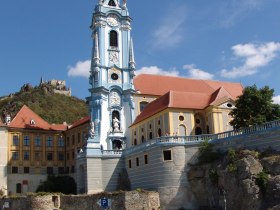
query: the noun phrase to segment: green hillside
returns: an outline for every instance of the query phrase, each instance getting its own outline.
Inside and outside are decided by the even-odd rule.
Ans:
[[[6,97],[0,97],[0,110],[2,121],[6,113],[10,114],[13,118],[23,105],[27,105],[31,109],[37,114],[45,120],[50,123],[61,124],[64,122],[71,123],[83,117],[88,116],[88,107],[85,101],[82,100],[75,97],[71,97],[60,94],[54,93],[52,87],[46,84],[34,88],[29,85],[24,85],[19,92]]]

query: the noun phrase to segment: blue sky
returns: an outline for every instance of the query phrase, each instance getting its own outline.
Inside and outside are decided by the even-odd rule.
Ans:
[[[168,0],[128,0],[127,4],[130,14],[133,19],[132,32],[138,73],[142,72],[235,82],[240,82],[245,86],[256,84],[259,88],[268,85],[275,90],[275,101],[280,102],[280,25],[279,0]],[[68,86],[72,88],[73,95],[82,98],[89,96],[88,90],[89,86],[87,78],[92,45],[90,26],[92,13],[97,0],[0,0],[0,79],[1,83],[0,96],[18,91],[24,83],[30,83],[34,86],[39,83],[41,76],[46,80],[57,79],[66,80]]]

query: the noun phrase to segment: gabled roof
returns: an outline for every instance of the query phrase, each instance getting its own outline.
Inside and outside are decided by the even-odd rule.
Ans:
[[[165,76],[155,75],[143,74],[139,74],[134,79],[134,83],[135,89],[139,91],[142,95],[151,95],[160,96],[166,93],[171,90],[175,91],[184,92],[200,93],[207,94],[211,94],[221,87],[223,87],[230,94],[231,98],[235,100],[237,96],[241,95],[243,88],[240,83],[222,82],[218,81],[202,80],[193,79],[177,77]]]
[[[66,130],[67,128],[67,126],[63,125],[51,125],[35,113],[29,108],[25,105],[24,105],[17,114],[9,125],[10,128],[32,129],[49,130],[55,130],[57,131],[62,130]]]
[[[184,78],[165,76],[142,74],[135,77],[134,82],[135,87],[141,94],[146,95],[151,95],[160,96],[158,98],[146,106],[144,110],[139,114],[133,124],[133,125],[138,123],[158,113],[167,108],[176,108],[191,109],[202,110],[206,108],[211,105],[216,105],[229,100],[235,100],[238,96],[242,94],[243,86],[239,83],[222,82],[216,81],[204,80],[200,80]]]
[[[90,116],[86,116],[88,117],[85,117],[81,119],[74,122],[69,128],[70,129],[77,127],[86,123],[89,123],[90,121]]]
[[[210,105],[215,105],[221,101],[222,101],[232,98],[232,97],[226,89],[222,86],[213,93],[210,100]]]
[[[196,93],[188,92],[169,91],[169,92],[148,104],[145,108],[137,117],[133,124],[133,125],[138,123],[168,108],[177,108],[190,109],[194,109],[201,110],[206,108],[209,104],[210,98],[211,98],[211,94]]]

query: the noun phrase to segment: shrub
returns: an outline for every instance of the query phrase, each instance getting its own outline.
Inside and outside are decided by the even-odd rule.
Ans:
[[[231,163],[227,165],[227,171],[231,173],[238,171],[237,170],[237,165],[235,163]]]
[[[209,177],[213,185],[219,184],[218,183],[218,181],[219,177],[216,169],[210,169],[209,172]]]
[[[237,160],[237,158],[236,151],[232,149],[229,149],[227,154],[227,158],[230,163],[232,163]]]
[[[65,194],[76,194],[76,185],[75,181],[72,177],[68,176],[48,176],[47,180],[43,182],[43,183],[39,185],[36,191],[37,193],[40,192],[55,192],[55,193],[59,192]]]
[[[265,171],[260,172],[257,176],[256,181],[256,183],[259,187],[263,193],[264,193],[267,187],[268,179],[269,178],[267,172]]]
[[[220,158],[221,157],[221,153],[214,151],[213,150],[213,145],[207,140],[205,140],[205,141],[201,143],[199,150],[199,154],[200,152],[198,159],[200,164],[205,163],[209,163],[214,161]]]

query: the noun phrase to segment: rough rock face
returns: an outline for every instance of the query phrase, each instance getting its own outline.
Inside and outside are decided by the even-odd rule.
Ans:
[[[274,209],[272,210],[280,209],[280,175],[280,171],[278,171],[280,168],[280,156],[267,157],[260,160],[257,157],[256,152],[246,150],[236,153],[236,159],[231,159],[227,156],[223,156],[218,160],[211,163],[203,164],[199,164],[191,167],[190,171],[188,172],[188,176],[192,190],[200,206],[215,208],[220,208],[224,209],[226,204],[226,210],[255,210]],[[262,173],[269,173],[267,177],[267,184],[265,181],[265,188],[259,186],[257,181]]]

